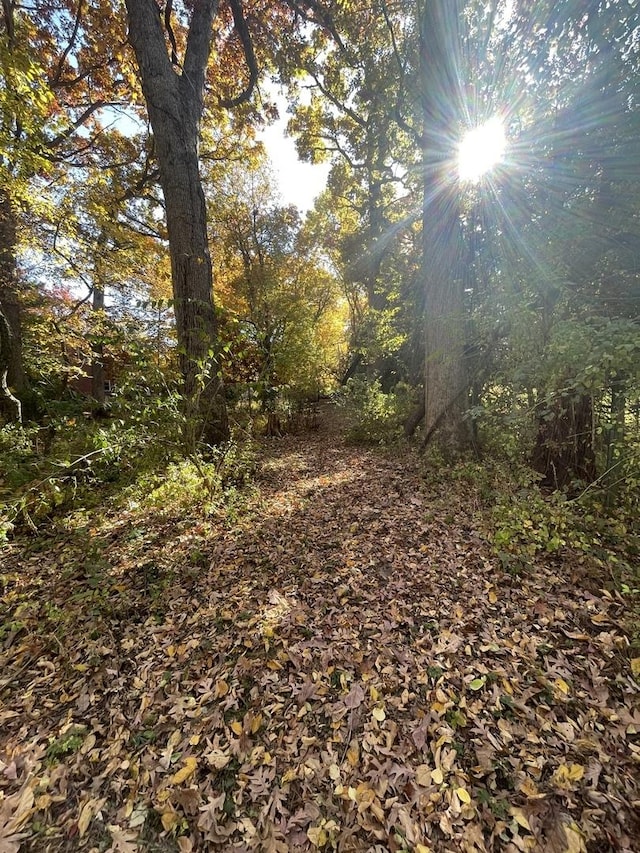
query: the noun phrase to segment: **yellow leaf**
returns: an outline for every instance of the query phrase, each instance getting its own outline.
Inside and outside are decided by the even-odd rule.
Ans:
[[[386,716],[385,709],[381,706],[375,706],[372,712],[372,716],[378,721],[381,722],[385,720]]]
[[[541,796],[536,785],[532,779],[527,776],[525,780],[520,784],[519,789],[526,796],[531,799],[540,798]]]
[[[444,778],[442,770],[439,768],[435,768],[430,774],[433,782],[437,785],[439,785],[443,783]]]
[[[332,780],[337,781],[340,777],[340,768],[336,763],[332,763],[329,768],[329,775]]]
[[[569,765],[565,764],[561,764],[553,775],[553,781],[557,786],[566,787],[572,783],[578,781],[584,777],[584,768],[582,765],[574,764]]]
[[[631,667],[632,674],[636,677],[640,676],[640,657],[631,659],[630,663]]]
[[[379,696],[380,695],[378,690],[374,686],[370,686],[370,694],[372,701],[376,702],[378,700]]]
[[[190,745],[195,746],[199,744],[201,737],[200,735],[195,735],[190,738],[189,743]]]
[[[260,728],[262,724],[263,718],[260,713],[255,716],[251,722],[250,730],[253,734],[257,733]]]
[[[488,597],[491,604],[493,604],[497,603],[498,597],[494,589],[493,588],[489,590]]]
[[[356,802],[358,805],[358,812],[361,813],[370,807],[375,799],[375,791],[365,783],[359,783],[355,791]]]
[[[307,837],[312,844],[317,847],[322,847],[326,845],[328,841],[328,836],[323,827],[310,827],[307,831]]]
[[[456,789],[456,793],[461,802],[468,805],[471,801],[471,797],[467,790],[461,786]]]
[[[415,853],[431,853],[432,849],[432,848],[422,844],[416,844],[415,848]]]
[[[174,645],[170,645],[167,649],[167,655],[171,658],[175,657],[176,650]]]
[[[83,837],[87,830],[93,816],[94,805],[94,801],[88,801],[82,808],[78,821],[78,832],[80,837]]]
[[[297,777],[297,771],[292,768],[284,772],[281,778],[281,784],[287,784],[296,779]]]
[[[531,828],[527,818],[522,809],[514,807],[510,809],[510,812],[513,817],[518,825],[526,830],[531,831]]]
[[[182,784],[184,782],[192,775],[193,775],[197,767],[197,758],[193,756],[189,756],[185,760],[183,767],[172,776],[171,782],[176,785]]]
[[[351,742],[346,754],[347,761],[354,767],[358,765],[360,752],[359,749],[358,741],[354,738]]]
[[[563,852],[564,853],[586,853],[586,847],[584,841],[584,837],[575,823],[563,826],[565,834],[565,838],[567,846]]]
[[[554,683],[554,685],[558,691],[562,692],[564,695],[568,695],[570,691],[569,685],[561,678],[558,678]]]
[[[178,825],[179,821],[179,815],[174,810],[170,809],[162,813],[161,820],[163,827],[165,831],[170,832]]]
[[[215,698],[220,698],[227,694],[229,690],[229,684],[223,679],[221,679],[216,682],[213,693]]]
[[[231,730],[237,735],[239,736],[243,733],[242,724],[238,721],[233,721],[230,726]]]
[[[430,786],[432,781],[432,775],[431,768],[426,764],[421,764],[416,769],[416,781],[419,785],[424,786]]]

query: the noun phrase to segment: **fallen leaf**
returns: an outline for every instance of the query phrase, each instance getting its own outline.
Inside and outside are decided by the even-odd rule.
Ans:
[[[432,783],[432,769],[426,764],[421,764],[416,769],[416,781],[419,785],[424,786],[430,786]]]
[[[586,853],[587,849],[585,843],[584,837],[582,833],[575,823],[571,823],[571,824],[563,826],[567,846],[563,852],[564,853]]]
[[[516,822],[520,827],[525,829],[531,832],[531,828],[527,817],[521,808],[512,807],[510,810],[510,813]]]
[[[346,707],[352,710],[360,706],[366,697],[363,689],[360,684],[356,683],[352,687],[348,694],[343,700]]]
[[[166,832],[170,832],[176,828],[180,821],[180,817],[176,811],[170,808],[161,813],[161,822],[163,827]]]
[[[471,801],[471,797],[469,793],[464,787],[459,787],[456,789],[456,793],[461,802],[468,805]]]
[[[437,769],[432,770],[430,774],[433,782],[437,785],[439,785],[443,783],[444,778],[442,770],[439,768],[435,768]]]
[[[307,837],[312,844],[317,847],[324,847],[328,841],[328,835],[324,828],[320,826],[310,827],[307,831]]]
[[[217,770],[223,769],[228,764],[232,757],[218,749],[211,749],[204,757],[210,766]]]
[[[582,765],[574,764],[569,765],[565,764],[561,764],[554,773],[551,781],[556,787],[565,788],[570,787],[575,782],[579,781],[583,778],[585,770]]]
[[[172,784],[177,785],[181,784],[187,780],[192,775],[193,775],[197,767],[198,762],[196,756],[190,756],[185,759],[183,767],[171,777]]]
[[[81,810],[78,822],[78,832],[80,837],[83,837],[89,826],[94,813],[95,801],[91,800],[89,802],[85,803]]]
[[[360,753],[359,745],[357,739],[353,738],[351,742],[346,754],[346,757],[349,763],[354,767],[358,765]]]

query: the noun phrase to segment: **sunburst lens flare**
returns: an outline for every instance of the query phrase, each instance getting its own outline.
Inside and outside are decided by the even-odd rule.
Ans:
[[[466,132],[460,144],[458,151],[458,172],[460,180],[466,182],[477,182],[496,165],[502,161],[506,147],[506,138],[503,124],[499,118],[494,118]]]

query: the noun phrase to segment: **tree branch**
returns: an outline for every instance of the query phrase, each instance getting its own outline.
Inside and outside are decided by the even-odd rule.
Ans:
[[[229,99],[219,99],[220,106],[227,108],[233,108],[249,100],[258,80],[258,66],[250,31],[244,13],[241,0],[229,0],[232,10],[235,28],[242,43],[245,59],[249,72],[249,82],[243,91],[236,97]]]
[[[60,82],[65,62],[76,41],[78,34],[82,17],[82,13],[84,0],[79,0],[72,33],[68,43],[60,57],[56,70],[51,82],[51,86],[54,87]]]

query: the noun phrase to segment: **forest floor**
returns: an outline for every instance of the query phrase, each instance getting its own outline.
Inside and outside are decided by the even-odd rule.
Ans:
[[[466,481],[426,476],[419,453],[348,447],[331,417],[316,432],[265,441],[253,486],[241,506],[208,516],[131,506],[106,509],[44,539],[16,539],[0,553],[0,853],[60,851],[307,851],[540,851],[544,853],[640,851],[640,692],[624,629],[622,600],[576,560],[539,560],[515,576],[505,572],[473,522],[478,496]]]

